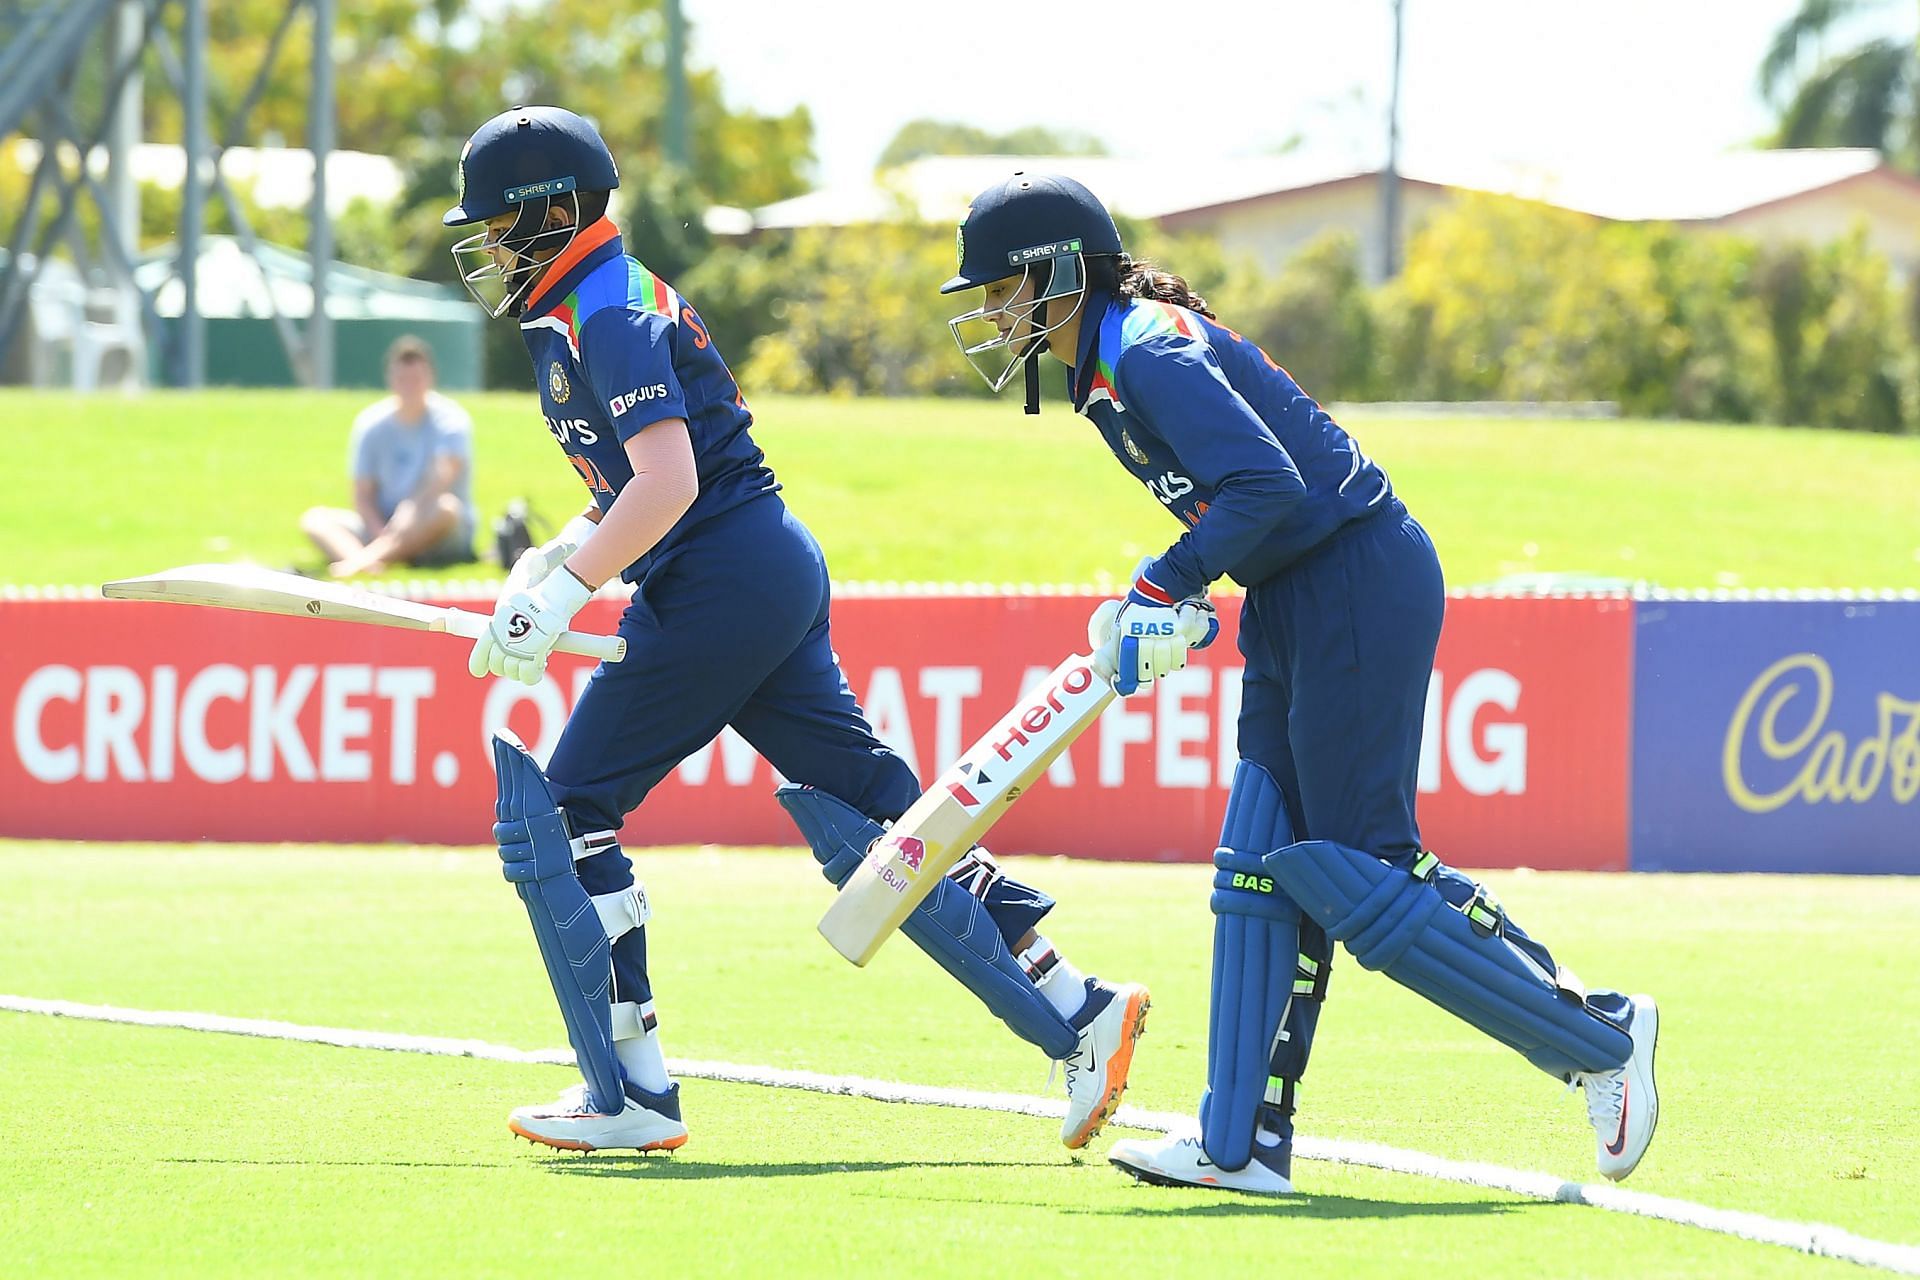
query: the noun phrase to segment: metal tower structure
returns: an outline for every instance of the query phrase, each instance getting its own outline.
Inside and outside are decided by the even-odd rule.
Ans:
[[[15,210],[0,209],[0,356],[22,336],[30,291],[51,255],[64,246],[83,278],[108,284],[155,335],[152,294],[140,291],[132,269],[138,254],[139,202],[131,166],[148,74],[157,67],[162,90],[177,95],[182,105],[184,166],[181,215],[170,278],[179,283],[183,306],[162,363],[167,383],[188,388],[204,384],[206,327],[198,303],[198,264],[209,201],[221,199],[242,248],[258,262],[259,242],[220,166],[225,149],[239,144],[300,14],[311,15],[312,73],[308,91],[307,144],[314,160],[309,255],[313,306],[303,325],[273,307],[271,318],[296,375],[309,387],[328,387],[334,359],[326,288],[333,247],[325,178],[335,131],[333,44],[336,0],[287,0],[248,86],[236,96],[210,78],[207,61],[209,0],[0,0],[0,141],[24,134],[42,144],[26,197]],[[80,232],[76,214],[83,202],[96,212],[102,233],[96,251]],[[104,177],[93,172],[98,157],[104,157]],[[179,40],[168,30],[177,15]]]

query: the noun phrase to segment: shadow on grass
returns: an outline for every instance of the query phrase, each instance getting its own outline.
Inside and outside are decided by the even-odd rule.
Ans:
[[[852,1192],[858,1196],[982,1207],[1041,1210],[1050,1214],[1093,1217],[1206,1219],[1262,1216],[1335,1220],[1432,1216],[1479,1216],[1558,1207],[1544,1202],[1453,1201],[1393,1201],[1334,1195],[1299,1194],[1285,1197],[1205,1190],[1206,1202],[1195,1203],[1196,1196],[1173,1189],[1155,1189],[1154,1194],[1176,1195],[1182,1198],[1171,1203],[1106,1207],[1041,1203],[1030,1200],[1003,1200],[969,1196],[949,1197],[867,1190]]]
[[[640,1178],[660,1180],[699,1180],[737,1178],[775,1178],[914,1170],[977,1169],[1019,1170],[1049,1166],[1047,1161],[845,1161],[737,1163],[701,1162],[678,1156],[593,1154],[591,1158],[557,1155],[543,1161],[540,1167],[549,1172],[574,1176]]]
[[[1045,1161],[846,1161],[734,1163],[715,1163],[662,1154],[577,1153],[521,1150],[518,1154],[493,1161],[444,1161],[372,1158],[355,1160],[333,1159],[216,1157],[162,1157],[159,1163],[185,1165],[220,1165],[244,1167],[513,1169],[529,1167],[547,1172],[575,1176],[687,1180],[798,1177],[835,1174],[950,1169],[1026,1169],[1052,1165]]]
[[[335,1160],[302,1158],[184,1157],[161,1157],[158,1163],[188,1165],[217,1165],[263,1167],[426,1168],[473,1169],[500,1169],[510,1167],[512,1162],[506,1158],[496,1161],[447,1161],[388,1159]]]

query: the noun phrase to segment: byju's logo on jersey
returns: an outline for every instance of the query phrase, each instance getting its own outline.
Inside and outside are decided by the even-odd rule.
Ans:
[[[548,386],[551,397],[555,403],[564,403],[569,400],[571,392],[570,382],[563,364],[556,359],[549,367]]]
[[[607,402],[611,416],[616,417],[622,416],[637,404],[657,399],[665,399],[668,395],[668,387],[663,383],[657,383],[649,386],[637,388],[622,395],[613,397]]]
[[[1149,489],[1164,506],[1172,507],[1178,500],[1193,492],[1194,485],[1191,479],[1179,473],[1170,470],[1163,473],[1160,477],[1148,479],[1144,482]]]

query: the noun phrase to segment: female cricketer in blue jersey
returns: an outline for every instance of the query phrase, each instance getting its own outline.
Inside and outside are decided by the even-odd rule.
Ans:
[[[1114,1164],[1143,1181],[1289,1193],[1293,1111],[1327,983],[1334,942],[1585,1092],[1603,1174],[1622,1179],[1645,1153],[1658,1114],[1652,1069],[1658,1014],[1651,998],[1585,990],[1479,886],[1422,848],[1413,810],[1423,713],[1445,598],[1435,549],[1377,463],[1262,350],[1219,322],[1182,279],[1129,259],[1110,215],[1084,186],[1064,177],[1017,174],[976,197],[959,229],[959,271],[941,291],[984,290],[982,305],[951,322],[958,345],[997,391],[1024,365],[1029,412],[1037,412],[1037,359],[1044,349],[1068,366],[1068,393],[1114,455],[1186,528],[1165,554],[1143,563],[1126,598],[1104,603],[1089,622],[1098,663],[1123,692],[1186,664],[1175,613],[1226,574],[1246,588],[1238,640],[1245,664],[1237,769],[1215,862],[1215,928],[1208,1078],[1197,1137],[1117,1143]]]
[[[829,639],[829,576],[819,545],[788,509],[750,431],[751,415],[705,324],[687,300],[629,255],[605,212],[619,176],[607,147],[586,119],[554,107],[515,107],[480,127],[462,153],[460,201],[443,220],[486,227],[454,247],[465,283],[493,316],[516,314],[530,355],[547,427],[586,486],[592,502],[553,540],[521,557],[470,660],[470,671],[539,684],[556,638],[599,586],[620,578],[632,591],[619,631],[629,641],[626,661],[595,671],[543,771],[510,735],[495,739],[497,838],[507,877],[522,895],[585,1081],[555,1103],[515,1110],[510,1127],[527,1138],[568,1149],[675,1149],[688,1135],[660,1047],[645,945],[649,905],[616,836],[625,818],[672,768],[730,724],[792,782],[779,795],[833,883],[843,884],[875,837],[919,795],[911,768],[874,737],[840,670]],[[902,929],[1014,1030],[1065,1066],[1069,1100],[1062,1141],[1082,1147],[1117,1107],[1147,1004],[1146,988],[1083,977],[1036,929],[1053,900],[1005,876],[984,849],[971,852]]]

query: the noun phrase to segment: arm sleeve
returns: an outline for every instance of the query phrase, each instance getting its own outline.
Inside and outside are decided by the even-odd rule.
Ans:
[[[1138,412],[1169,445],[1186,471],[1214,494],[1208,508],[1175,544],[1149,565],[1144,576],[1175,600],[1199,593],[1239,562],[1288,518],[1307,490],[1291,457],[1261,418],[1230,384],[1208,345],[1200,339],[1172,335],[1153,338],[1127,350],[1116,364],[1116,389],[1129,412]]]
[[[593,392],[623,444],[650,424],[667,418],[689,418],[685,394],[673,365],[673,321],[661,315],[622,308],[607,308],[590,317],[581,333],[582,360]]]

